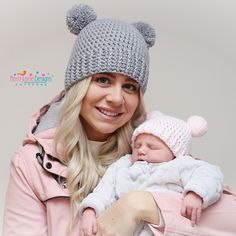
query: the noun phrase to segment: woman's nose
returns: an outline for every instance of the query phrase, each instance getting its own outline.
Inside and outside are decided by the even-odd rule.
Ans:
[[[106,100],[111,103],[112,103],[117,106],[122,105],[124,102],[124,97],[123,92],[121,87],[117,86],[113,88],[112,88],[108,94],[107,93]]]

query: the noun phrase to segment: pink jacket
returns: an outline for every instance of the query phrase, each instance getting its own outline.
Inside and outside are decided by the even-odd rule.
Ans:
[[[54,157],[55,155],[52,148],[54,144],[52,144],[55,131],[55,127],[34,135],[32,132],[33,128],[37,125],[37,121],[47,110],[51,103],[58,99],[61,94],[50,103],[46,105],[33,115],[30,121],[28,134],[19,150],[15,152],[14,156],[11,162],[11,175],[6,197],[3,234],[5,236],[64,236],[66,231],[70,215],[69,194],[68,190],[64,185],[60,185],[53,177],[53,173],[58,176],[66,177],[67,167],[63,165],[56,159],[51,159],[50,155]],[[36,154],[39,153],[39,147],[37,143],[41,144],[46,152],[41,166],[36,158]],[[75,227],[70,236],[79,235],[78,227]]]
[[[37,122],[42,115],[46,113],[51,104],[57,101],[61,94],[50,103],[41,108],[37,113],[33,115],[30,121],[28,134],[19,150],[15,152],[14,156],[11,162],[11,175],[6,198],[3,231],[3,236],[79,236],[79,232],[78,223],[69,234],[65,234],[70,217],[70,203],[68,190],[64,184],[59,184],[54,176],[60,176],[63,180],[67,175],[67,167],[60,163],[57,158],[51,158],[56,156],[53,150],[53,140],[55,132],[55,128],[47,129],[34,135],[32,130],[37,126]],[[208,232],[213,229],[207,229],[204,225],[216,225],[213,235],[235,235],[235,217],[228,217],[236,215],[235,196],[223,194],[222,200],[207,209],[209,217],[202,217],[202,225],[199,232],[204,229],[206,233],[201,234],[193,233],[197,228],[190,227],[189,220],[180,216],[179,211],[181,203],[182,195],[175,197],[170,201],[167,197],[160,194],[152,194],[162,210],[163,217],[165,221],[165,231],[164,235],[169,235],[168,232],[180,232],[179,225],[186,225],[180,229],[185,233],[179,235],[209,235]],[[40,164],[41,158],[36,158],[37,153],[41,152],[38,143],[44,148],[45,154],[42,163]],[[228,218],[223,224],[213,223],[205,223],[215,215],[214,222],[222,222],[222,219]],[[160,235],[159,231],[152,228],[155,235]],[[234,234],[226,234],[224,229],[228,229]],[[174,207],[169,204],[172,200],[176,202]],[[176,225],[174,224],[175,220],[181,218],[181,224],[177,221]],[[228,212],[232,212],[231,216]],[[227,227],[224,223],[227,222]]]

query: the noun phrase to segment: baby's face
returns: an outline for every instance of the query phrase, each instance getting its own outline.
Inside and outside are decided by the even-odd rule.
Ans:
[[[139,135],[138,135],[134,142],[133,150],[132,155],[132,162],[139,161],[146,161],[150,163],[157,163],[166,162],[171,160],[175,157],[171,151],[165,143],[160,139],[156,137],[151,134],[144,133]]]

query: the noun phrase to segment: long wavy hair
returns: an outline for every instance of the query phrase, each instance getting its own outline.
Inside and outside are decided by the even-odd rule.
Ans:
[[[56,153],[62,163],[68,166],[67,184],[71,196],[72,218],[73,222],[77,215],[78,205],[96,186],[109,165],[124,155],[131,152],[130,140],[134,128],[142,121],[145,111],[142,93],[140,91],[138,106],[131,120],[114,132],[101,147],[96,156],[93,156],[91,149],[89,145],[85,130],[84,130],[79,117],[82,102],[87,92],[91,81],[91,77],[77,82],[65,94],[62,103],[59,120],[59,125],[56,132],[54,141]],[[59,148],[62,145],[63,154],[59,154]]]

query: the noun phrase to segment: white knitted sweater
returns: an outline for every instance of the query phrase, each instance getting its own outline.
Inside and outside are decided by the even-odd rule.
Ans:
[[[202,197],[203,201],[203,209],[217,201],[220,197],[223,190],[223,176],[219,167],[200,160],[196,160],[189,156],[182,156],[168,162],[160,163],[148,163],[145,161],[138,161],[132,164],[131,161],[131,155],[126,155],[122,157],[108,168],[102,179],[93,192],[88,195],[81,203],[79,207],[79,213],[81,214],[85,208],[90,207],[95,209],[97,216],[115,201],[128,192],[135,190],[143,190],[153,192],[177,192],[185,194],[189,191],[192,191]]]

